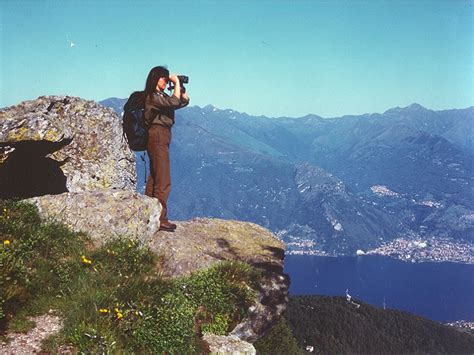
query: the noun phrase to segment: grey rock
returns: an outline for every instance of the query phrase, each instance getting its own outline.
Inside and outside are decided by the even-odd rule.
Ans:
[[[219,354],[246,355],[255,355],[256,351],[253,345],[247,342],[242,340],[237,337],[232,335],[228,336],[221,336],[210,334],[204,334],[203,339],[207,344],[212,355],[213,354]]]
[[[186,275],[199,269],[208,267],[222,260],[236,260],[244,262],[261,269],[263,276],[254,305],[249,308],[246,321],[237,325],[231,333],[241,339],[252,343],[268,332],[286,309],[288,299],[289,277],[283,271],[284,243],[266,229],[253,223],[227,220],[198,218],[191,221],[183,222],[177,222],[177,229],[174,233],[158,231],[149,243],[150,249],[163,257],[163,266],[166,274],[172,277]]]
[[[53,193],[86,191],[101,189],[118,189],[134,191],[136,182],[135,155],[128,148],[122,133],[121,120],[113,110],[102,106],[95,102],[68,96],[42,96],[35,100],[27,101],[0,110],[0,190],[18,190],[18,197],[30,197]],[[56,183],[63,186],[51,186],[51,175]],[[28,188],[28,183],[35,186]]]
[[[51,312],[50,313],[34,317],[28,317],[28,320],[33,321],[35,324],[34,328],[25,333],[18,333],[8,332],[5,337],[10,340],[9,342],[0,342],[0,353],[5,354],[26,354],[41,353],[41,342],[47,338],[60,332],[63,327],[63,319]]]
[[[159,218],[161,211],[161,206],[156,199],[145,196],[132,191],[98,190],[83,192],[72,192],[55,195],[49,195],[27,199],[38,207],[40,215],[43,219],[52,219],[62,222],[77,232],[84,232],[88,234],[96,245],[100,245],[111,240],[126,237],[136,240],[143,244],[150,240],[159,227]]]
[[[247,341],[253,343],[266,334],[281,317],[287,307],[288,301],[289,276],[281,272],[271,272],[267,270],[260,286],[259,293],[254,305],[249,308],[248,312],[247,319],[237,325],[230,334]]]

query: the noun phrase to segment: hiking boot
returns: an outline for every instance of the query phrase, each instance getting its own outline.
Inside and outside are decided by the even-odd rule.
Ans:
[[[177,225],[169,222],[170,221],[164,221],[160,223],[160,226],[159,230],[168,231],[174,231],[177,227]]]

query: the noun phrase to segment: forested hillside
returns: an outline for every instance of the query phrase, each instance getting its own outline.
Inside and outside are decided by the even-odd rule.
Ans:
[[[286,317],[291,329],[301,348],[308,346],[314,346],[315,353],[326,354],[339,354],[356,353],[371,354],[442,353],[472,353],[474,349],[474,335],[456,329],[406,312],[388,309],[379,309],[354,299],[352,304],[343,297],[311,296],[291,297]]]

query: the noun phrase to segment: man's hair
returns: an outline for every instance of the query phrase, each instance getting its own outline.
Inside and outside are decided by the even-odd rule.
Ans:
[[[157,66],[153,68],[152,68],[149,73],[147,78],[144,92],[145,98],[149,95],[151,95],[156,89],[157,84],[158,80],[162,77],[166,77],[167,79],[169,76],[169,71],[166,67],[162,66]]]

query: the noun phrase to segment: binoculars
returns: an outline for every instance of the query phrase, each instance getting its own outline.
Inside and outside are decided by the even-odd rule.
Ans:
[[[183,84],[187,84],[189,81],[189,77],[184,75],[180,75],[176,76],[178,77],[180,85],[181,90],[183,93],[187,91],[186,90]],[[169,84],[168,90],[170,90],[170,91],[174,89],[174,84],[173,86],[171,82]]]

